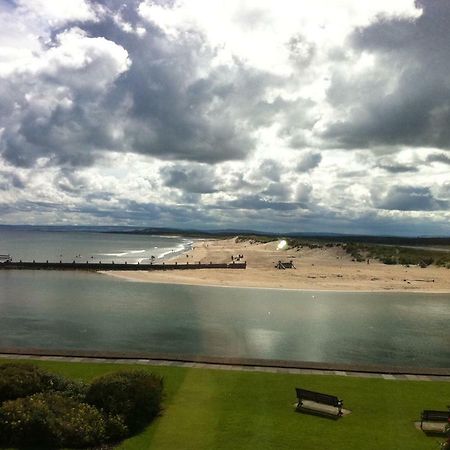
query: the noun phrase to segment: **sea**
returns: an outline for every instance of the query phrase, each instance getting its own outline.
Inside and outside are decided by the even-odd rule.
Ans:
[[[0,270],[0,350],[5,347],[105,351],[128,353],[165,353],[179,356],[188,355],[274,359],[336,363],[450,368],[450,294],[300,291],[276,289],[235,288],[147,283],[122,280],[104,274],[61,271],[30,271]],[[151,236],[83,231],[16,230],[0,228],[0,254],[9,253],[16,260],[113,261],[142,262],[154,258],[159,261],[190,248],[194,241],[184,237]]]
[[[0,254],[10,254],[14,261],[37,261],[88,262],[121,263],[127,262],[131,264],[155,262],[184,252],[190,248],[194,240],[179,236],[157,236],[128,234],[121,231],[76,231],[72,228],[68,231],[61,227],[54,231],[49,227],[34,229],[26,228],[0,227]]]

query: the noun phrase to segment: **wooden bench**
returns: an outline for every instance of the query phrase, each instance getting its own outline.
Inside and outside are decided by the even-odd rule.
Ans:
[[[330,395],[307,390],[299,388],[296,388],[296,393],[298,402],[297,404],[296,411],[301,411],[305,410],[314,412],[316,413],[330,415],[340,417],[342,414],[343,400],[342,400],[335,396]]]
[[[424,410],[421,415],[421,422],[420,426],[423,431],[438,431],[439,427],[427,425],[426,424],[424,428],[424,423],[433,422],[438,422],[442,424],[450,423],[450,410],[448,411]],[[440,427],[444,430],[445,430],[445,427]]]

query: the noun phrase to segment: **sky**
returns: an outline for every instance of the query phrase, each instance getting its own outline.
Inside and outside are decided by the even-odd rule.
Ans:
[[[132,0],[0,0],[0,224],[121,225],[207,229],[232,228],[287,232],[319,232],[388,235],[450,235],[450,3],[446,0],[379,0],[370,3],[357,0]]]

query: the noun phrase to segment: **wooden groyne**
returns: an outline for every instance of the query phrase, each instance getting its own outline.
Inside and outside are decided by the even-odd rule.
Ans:
[[[10,261],[0,264],[0,270],[62,270],[117,271],[146,271],[169,270],[182,270],[205,269],[246,269],[246,262],[222,263],[176,263],[143,264],[139,263],[134,264],[110,262],[112,263],[92,262],[86,261],[85,263],[79,262],[35,262]]]

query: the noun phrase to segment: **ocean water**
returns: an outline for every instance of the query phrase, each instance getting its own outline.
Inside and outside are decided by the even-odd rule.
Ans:
[[[128,234],[92,232],[72,232],[35,231],[0,228],[0,254],[10,254],[15,261],[41,261],[86,262],[109,262],[148,263],[153,256],[156,260],[172,256],[184,251],[190,247],[193,241],[184,237],[132,235]]]

